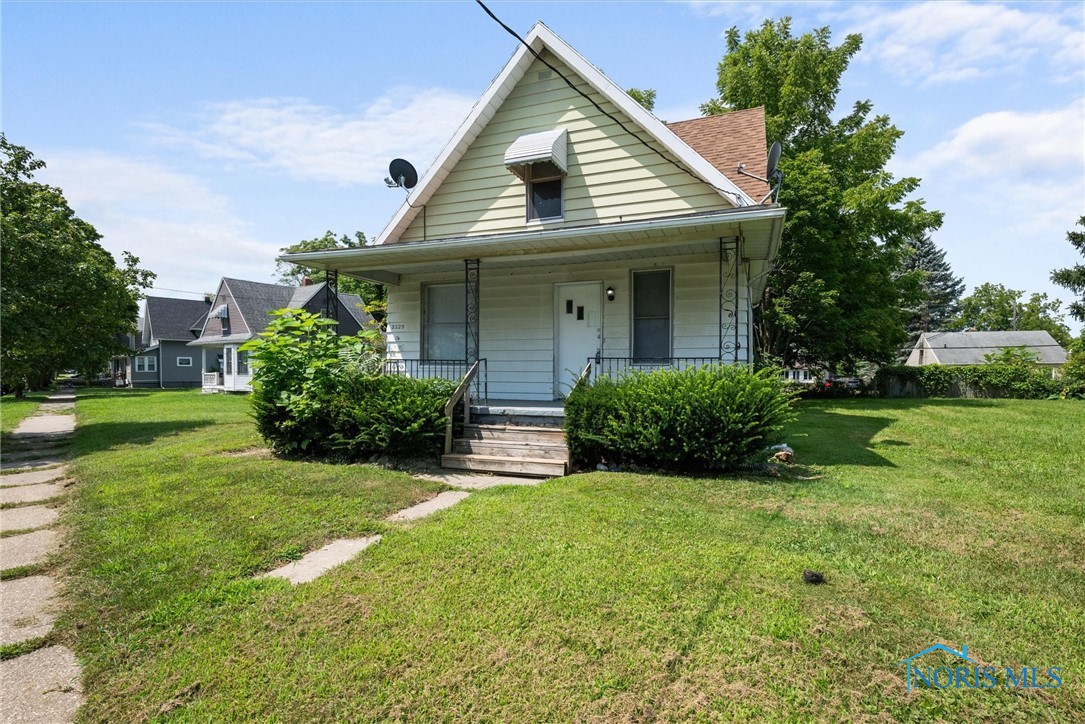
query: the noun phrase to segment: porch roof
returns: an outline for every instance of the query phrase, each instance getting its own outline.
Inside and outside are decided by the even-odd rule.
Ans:
[[[202,347],[206,347],[241,344],[252,339],[255,335],[245,333],[223,336],[213,337],[202,337],[188,343],[187,346]]]
[[[342,274],[387,284],[398,285],[402,274],[461,270],[464,259],[483,259],[488,268],[511,268],[645,258],[662,255],[698,254],[716,250],[719,237],[732,238],[741,233],[745,240],[742,250],[742,259],[769,262],[778,251],[786,210],[778,205],[763,205],[714,212],[576,227],[534,229],[520,232],[384,244],[364,247],[289,254],[279,258],[284,261],[323,270],[337,270]]]

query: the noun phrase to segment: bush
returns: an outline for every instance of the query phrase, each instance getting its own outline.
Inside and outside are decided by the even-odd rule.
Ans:
[[[569,395],[565,408],[565,431],[572,461],[579,466],[592,466],[601,460],[677,471],[728,470],[738,467],[777,439],[784,424],[794,418],[790,408],[791,398],[777,369],[765,369],[755,372],[743,367],[717,366],[697,369],[634,372],[615,382],[604,377],[591,384],[580,382]]]
[[[444,405],[456,385],[443,380],[425,380],[376,376],[380,369],[380,353],[374,348],[376,334],[367,330],[354,337],[339,337],[331,330],[335,322],[303,311],[281,310],[258,340],[247,343],[242,349],[250,352],[253,371],[253,390],[251,401],[258,431],[275,452],[352,459],[378,454],[396,457],[423,455],[438,451],[445,429]]]
[[[919,396],[933,397],[974,395],[979,397],[1041,399],[1060,395],[1066,386],[1063,379],[1053,378],[1049,369],[1037,365],[1032,354],[1020,348],[1008,348],[997,354],[988,355],[985,364],[962,366],[928,365],[919,367],[893,366],[880,369],[876,376],[876,383],[881,393],[886,396],[893,394],[892,385],[910,382],[917,384]]]

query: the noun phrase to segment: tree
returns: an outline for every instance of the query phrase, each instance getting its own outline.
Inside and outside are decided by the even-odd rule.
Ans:
[[[338,280],[338,288],[340,293],[355,294],[362,298],[365,310],[382,326],[386,316],[387,304],[387,293],[384,285],[341,275]],[[353,238],[345,234],[338,236],[328,229],[323,236],[301,241],[280,249],[280,254],[287,254],[336,249],[357,248],[365,246],[367,242],[365,234],[359,230],[355,232]],[[302,265],[278,261],[276,269],[282,283],[290,285],[300,285],[305,278],[318,282],[327,281],[326,271],[311,269]]]
[[[657,93],[655,89],[645,89],[631,88],[627,90],[628,95],[647,110],[652,111],[654,110]]]
[[[1085,323],[1085,264],[1077,264],[1072,267],[1054,270],[1051,275],[1051,280],[1056,284],[1066,288],[1080,298],[1070,303],[1068,310],[1072,317]],[[1072,231],[1067,231],[1067,239],[1077,251],[1085,257],[1085,231]],[[1077,225],[1085,228],[1085,215],[1078,219]]]
[[[945,257],[945,252],[934,243],[930,236],[926,235],[907,243],[907,254],[903,261],[898,280],[905,274],[918,274],[919,294],[918,303],[909,308],[910,318],[906,325],[906,330],[912,338],[917,338],[920,333],[945,329],[947,325],[957,314],[965,286],[962,279],[953,275],[951,267]]]
[[[103,369],[113,354],[124,352],[119,337],[134,330],[141,290],[151,284],[155,274],[138,268],[139,259],[124,251],[122,267],[118,268],[113,256],[98,243],[101,237],[92,225],[78,218],[68,205],[60,189],[31,181],[34,173],[46,165],[25,148],[12,144],[0,133],[0,154],[2,158],[2,246],[0,250],[0,311],[3,341],[0,353],[2,384],[20,394],[24,388],[45,386],[61,369],[75,369],[91,377]]]
[[[942,214],[925,209],[923,201],[907,199],[919,187],[919,178],[895,179],[885,168],[902,134],[885,115],[871,116],[872,102],[859,100],[839,121],[832,121],[842,74],[861,46],[862,36],[850,35],[837,47],[830,46],[830,28],[821,28],[798,37],[792,36],[789,17],[741,35],[734,26],[726,33],[726,53],[718,68],[718,97],[701,106],[702,113],[715,114],[764,105],[769,140],[781,140],[785,151],[779,167],[786,177],[779,201],[789,209],[780,255],[768,279],[760,307],[758,328],[761,350],[790,364],[805,362],[850,370],[863,361],[883,362],[894,358],[906,339],[907,307],[916,303],[920,295],[919,275],[898,273],[908,240],[922,238],[941,225]]]
[[[1018,331],[1041,330],[1048,331],[1059,344],[1065,346],[1070,343],[1071,337],[1068,327],[1063,324],[1064,315],[1060,313],[1061,304],[1060,300],[1049,300],[1047,295],[1042,293],[1032,293],[1027,301],[1021,302],[1025,292],[1006,288],[1000,284],[985,283],[976,288],[973,293],[961,301],[959,315],[950,323],[954,328],[984,331]]]

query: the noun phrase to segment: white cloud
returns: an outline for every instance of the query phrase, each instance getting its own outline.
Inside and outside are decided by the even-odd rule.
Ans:
[[[1069,12],[1062,14],[1040,4],[1021,9],[993,3],[945,2],[926,2],[891,6],[879,3],[865,3],[848,6],[837,18],[854,24],[843,32],[860,32],[865,39],[861,60],[876,62],[904,82],[920,86],[964,81],[1010,72],[1024,73],[1026,65],[1034,59],[1046,62],[1046,80],[1067,80],[1080,77],[1085,69],[1085,34],[1080,26],[1080,18]]]
[[[49,159],[47,169],[38,175],[41,181],[60,187],[72,208],[103,235],[102,245],[120,259],[120,251],[130,251],[141,259],[141,266],[157,273],[156,287],[191,291],[213,291],[220,277],[226,275],[269,281],[278,247],[255,239],[248,225],[232,213],[229,201],[194,176],[178,173],[153,162],[109,155],[98,151],[58,151],[42,154]]]
[[[420,172],[436,156],[469,111],[474,99],[443,89],[416,90],[397,88],[351,114],[301,99],[268,99],[246,100],[208,105],[196,120],[195,128],[188,129],[159,125],[144,125],[160,143],[189,147],[205,157],[280,171],[297,180],[382,185],[390,159],[398,156],[413,161]]]
[[[1060,109],[1033,112],[1001,111],[982,114],[968,121],[953,131],[947,139],[920,154],[914,162],[919,168],[951,173],[962,178],[1001,178],[1014,183],[1033,179],[1039,182],[1049,182],[1058,178],[1080,181],[1085,172],[1085,101],[1079,99]]]

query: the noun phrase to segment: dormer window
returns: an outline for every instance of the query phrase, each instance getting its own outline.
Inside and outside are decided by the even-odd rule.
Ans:
[[[524,181],[526,196],[526,220],[531,221],[545,221],[563,218],[563,182],[568,170],[567,147],[567,129],[561,128],[521,135],[506,151],[504,161],[507,169]]]

